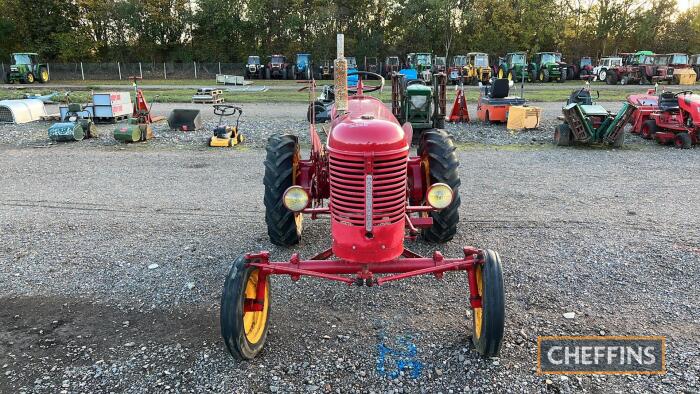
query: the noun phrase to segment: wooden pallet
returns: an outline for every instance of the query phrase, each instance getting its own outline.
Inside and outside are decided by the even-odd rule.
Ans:
[[[43,121],[59,121],[61,120],[60,113],[54,113],[56,114],[51,114],[39,117]]]
[[[200,95],[212,95],[214,96],[223,94],[223,90],[221,89],[207,88],[199,88],[201,89],[197,89],[197,94]]]
[[[192,99],[192,103],[203,104],[219,104],[224,103],[224,98],[218,97],[220,98],[202,99]]]

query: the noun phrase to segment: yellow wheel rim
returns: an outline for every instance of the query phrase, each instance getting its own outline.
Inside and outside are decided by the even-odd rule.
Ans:
[[[42,80],[46,81],[46,79],[47,81],[49,76],[47,71],[46,70],[42,71]]]
[[[265,331],[267,320],[269,301],[269,282],[265,289],[263,311],[244,312],[243,318],[245,335],[247,340],[252,344],[258,343],[261,339]],[[256,297],[259,270],[255,270],[250,275],[246,284],[245,293],[245,298],[254,300]]]
[[[30,83],[34,81],[34,79],[33,75],[29,74],[27,78],[28,82],[30,82]]]
[[[544,80],[544,72],[542,72],[544,71],[540,72],[539,80],[542,81]]]
[[[482,329],[483,319],[483,308],[473,308],[474,320],[474,330],[476,338],[480,338]],[[483,307],[483,290],[482,267],[478,266],[475,271],[477,288],[478,293],[481,298],[482,296],[481,302]]]
[[[503,77],[503,70],[501,69],[499,69],[498,76],[499,79],[502,79]]]
[[[512,72],[509,72],[508,75],[508,80],[513,80],[513,76]]]

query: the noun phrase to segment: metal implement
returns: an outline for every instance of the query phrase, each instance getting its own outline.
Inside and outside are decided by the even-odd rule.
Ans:
[[[165,119],[162,117],[153,117],[151,114],[152,103],[149,107],[142,90],[138,86],[138,81],[142,79],[139,77],[132,76],[128,78],[133,83],[136,100],[134,104],[131,117],[127,121],[127,125],[118,127],[114,131],[114,138],[119,141],[127,143],[134,142],[141,142],[146,141],[154,137],[151,123]],[[155,95],[154,101],[159,97]]]
[[[92,138],[97,137],[97,130],[90,112],[86,110],[89,104],[83,105],[76,103],[69,103],[66,112],[61,121],[52,125],[48,130],[48,135],[51,140],[59,142],[78,141],[88,138]],[[66,100],[70,101],[69,93],[65,93]]]
[[[219,122],[213,133],[213,136],[209,138],[208,143],[209,147],[232,147],[244,141],[244,136],[239,133],[239,121],[243,111],[241,107],[231,105],[219,104],[214,104],[214,114],[219,116]],[[233,126],[223,124],[223,118],[236,115],[237,113],[236,124],[237,125]]]

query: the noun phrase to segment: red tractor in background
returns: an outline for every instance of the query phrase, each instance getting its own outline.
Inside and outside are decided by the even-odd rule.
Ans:
[[[594,78],[592,60],[590,57],[580,57],[577,61],[570,65],[567,74],[567,78],[571,79],[590,80]]]
[[[650,89],[646,94],[628,96],[628,101],[636,107],[632,120],[632,133],[640,134],[643,139],[654,139],[661,144],[674,144],[677,148],[687,149],[696,144],[700,143],[700,95],[694,95],[692,91],[670,92],[664,92],[656,97],[654,89]]]
[[[295,77],[291,69],[291,64],[288,62],[286,57],[282,55],[271,55],[268,63],[265,68],[265,79],[294,79]]]
[[[647,84],[651,82],[651,78],[654,74],[654,67],[653,63],[654,59],[654,53],[650,51],[640,51],[633,53],[621,53],[620,55],[623,59],[623,64],[620,66],[614,66],[607,69],[606,74],[606,83],[609,85],[616,85],[618,82],[623,85],[640,83]]]
[[[300,242],[302,234],[302,217],[306,215],[313,219],[326,215],[330,217],[331,237],[330,248],[304,260],[295,252],[288,261],[273,262],[266,251],[243,254],[235,260],[225,281],[221,309],[221,331],[229,352],[237,359],[253,359],[261,350],[267,337],[270,300],[271,276],[288,274],[294,282],[304,275],[350,284],[371,286],[425,274],[441,278],[447,271],[465,271],[469,287],[469,306],[472,310],[473,340],[477,351],[484,356],[493,356],[499,353],[504,331],[504,288],[500,258],[496,252],[470,247],[463,247],[463,257],[448,258],[436,251],[431,256],[423,257],[409,250],[403,242],[420,237],[430,243],[448,242],[455,236],[459,219],[460,193],[459,164],[452,139],[444,130],[434,129],[423,131],[416,155],[410,154],[413,131],[410,122],[401,125],[382,101],[366,93],[382,89],[384,81],[380,75],[361,71],[351,72],[359,77],[357,86],[348,90],[346,61],[339,49],[335,82],[336,100],[331,110],[331,121],[326,144],[322,143],[314,122],[310,126],[311,150],[309,159],[302,159],[298,139],[292,135],[275,135],[268,139],[264,181],[267,231],[272,244],[290,247]],[[377,86],[365,87],[363,77],[374,77],[382,82]]]

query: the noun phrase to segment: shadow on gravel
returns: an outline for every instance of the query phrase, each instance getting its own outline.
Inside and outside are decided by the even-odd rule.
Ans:
[[[8,297],[0,298],[0,359],[0,365],[24,365],[25,370],[34,369],[40,374],[39,368],[31,368],[39,360],[48,358],[57,364],[76,366],[94,364],[92,357],[86,357],[86,352],[118,358],[145,344],[154,345],[193,347],[198,346],[204,341],[217,342],[219,337],[218,311],[180,307],[173,313],[160,310],[124,310],[114,306],[74,299],[35,296],[31,297]],[[12,392],[3,385],[11,383],[0,378],[0,392]],[[185,362],[191,362],[196,356],[196,352],[187,352],[192,359]]]

